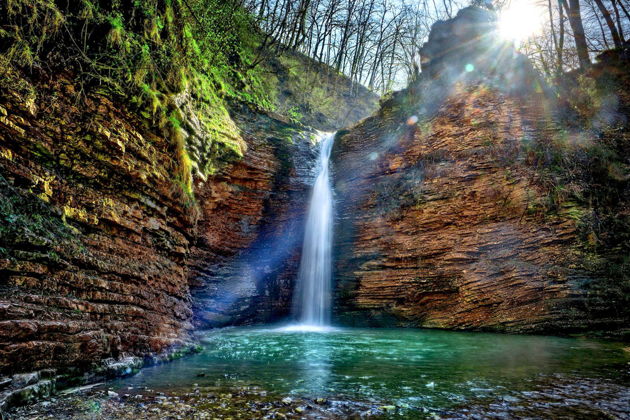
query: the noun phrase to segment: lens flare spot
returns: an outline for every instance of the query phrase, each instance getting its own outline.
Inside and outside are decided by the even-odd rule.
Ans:
[[[466,72],[473,72],[475,69],[474,65],[469,63],[470,64],[466,64],[465,69]]]
[[[373,161],[377,159],[378,157],[378,153],[374,152],[372,152],[371,154],[370,152],[369,159]]]
[[[541,32],[544,19],[545,10],[533,0],[520,0],[516,1],[512,1],[510,5],[499,13],[498,26],[499,35],[505,40],[515,42],[519,44],[536,34]]]

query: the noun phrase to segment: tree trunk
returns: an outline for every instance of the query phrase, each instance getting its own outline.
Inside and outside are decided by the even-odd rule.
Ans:
[[[629,21],[630,19],[630,14],[626,8],[623,3],[624,2],[620,0],[616,2],[621,8],[628,19]]]
[[[559,71],[558,75],[560,75],[564,69],[564,35],[565,31],[564,26],[564,9],[562,8],[562,4],[558,0],[559,12],[559,16],[560,27],[558,30],[558,52],[557,50],[558,58],[558,67]]]
[[[622,44],[626,43],[625,42],[625,36],[622,23],[617,0],[612,0],[612,4],[614,9],[616,22],[617,22],[617,26],[619,34]]]
[[[581,69],[587,68],[591,63],[586,40],[581,13],[579,0],[568,0],[561,0],[563,5],[566,9],[570,25],[573,31],[578,57]]]
[[[610,32],[613,39],[614,44],[616,48],[622,48],[622,42],[619,33],[617,29],[610,13],[606,8],[601,0],[594,0],[600,11],[608,27]]]
[[[605,47],[608,49],[610,48],[609,45],[604,27],[602,23],[599,15],[596,11],[593,2],[590,2],[590,4],[592,11],[596,18]]]

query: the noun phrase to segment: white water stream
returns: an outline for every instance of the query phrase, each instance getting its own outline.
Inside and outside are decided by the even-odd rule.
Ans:
[[[333,212],[333,198],[329,167],[329,161],[335,133],[322,133],[319,140],[320,146],[318,173],[313,189],[307,215],[300,267],[298,275],[294,300],[294,313],[300,325],[294,326],[295,329],[316,329],[325,327],[330,323],[331,279],[331,255]]]

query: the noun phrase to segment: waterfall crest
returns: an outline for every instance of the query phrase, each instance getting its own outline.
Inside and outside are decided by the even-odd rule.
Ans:
[[[331,256],[333,209],[333,196],[330,176],[329,161],[335,133],[321,133],[320,138],[320,151],[317,177],[311,195],[306,222],[302,253],[294,300],[294,314],[301,325],[320,327],[328,325],[330,321],[331,281]]]

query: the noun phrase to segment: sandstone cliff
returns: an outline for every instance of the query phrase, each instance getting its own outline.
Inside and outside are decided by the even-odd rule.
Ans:
[[[623,297],[610,297],[593,304],[593,285],[604,284],[602,271],[585,262],[590,258],[583,245],[585,215],[598,212],[583,192],[600,188],[586,185],[585,149],[598,146],[598,133],[574,126],[570,130],[557,104],[525,58],[503,43],[488,41],[492,34],[490,12],[470,8],[462,10],[454,20],[436,24],[423,50],[423,72],[420,79],[382,103],[378,114],[339,134],[333,152],[338,221],[335,233],[336,314],[341,323],[356,325],[394,325],[529,332],[617,328],[624,325]],[[624,279],[618,273],[607,287],[624,289]],[[623,215],[623,201],[613,214]],[[481,45],[469,45],[480,38]],[[517,74],[516,80],[505,77]]]
[[[571,268],[570,244],[574,241],[576,226],[571,219],[560,217],[546,221],[533,210],[535,203],[543,194],[536,182],[536,173],[527,165],[528,155],[524,142],[537,141],[533,136],[544,136],[544,114],[532,104],[535,100],[526,102],[480,86],[455,88],[432,116],[419,117],[410,109],[390,110],[387,103],[379,116],[371,118],[340,137],[335,152],[336,190],[338,194],[339,228],[336,236],[337,252],[338,309],[344,320],[361,319],[355,312],[359,310],[375,311],[375,320],[384,313],[395,317],[395,324],[448,328],[490,328],[517,330],[539,330],[568,321],[569,314],[562,307],[580,295],[575,286],[586,274]]]
[[[184,207],[170,173],[175,163],[168,140],[148,129],[134,116],[103,96],[92,94],[81,108],[73,100],[77,86],[65,77],[41,80],[39,96],[32,102],[14,92],[4,92],[1,99],[0,144],[2,155],[2,198],[3,202],[2,249],[2,342],[0,368],[3,373],[61,366],[84,366],[107,357],[117,357],[125,353],[148,355],[188,342],[192,315],[185,268],[188,246],[193,234],[193,215]]]
[[[27,96],[18,88],[3,88],[0,98],[0,218],[0,374],[35,371],[44,372],[25,381],[17,377],[2,385],[6,392],[37,382],[68,380],[109,360],[105,375],[117,375],[168,354],[192,347],[192,328],[270,321],[287,314],[301,245],[301,223],[316,152],[312,142],[315,131],[235,101],[230,107],[231,117],[247,149],[242,159],[227,160],[208,179],[196,178],[193,186],[194,200],[187,196],[178,177],[177,143],[163,130],[128,109],[125,104],[102,93],[78,94],[80,87],[70,74],[48,75],[41,71],[36,77],[15,79],[35,87],[36,96]],[[115,364],[126,357],[134,357],[129,364]],[[200,141],[192,134],[187,141]]]

